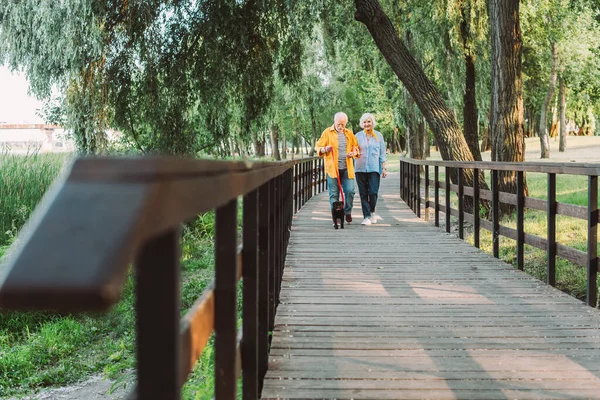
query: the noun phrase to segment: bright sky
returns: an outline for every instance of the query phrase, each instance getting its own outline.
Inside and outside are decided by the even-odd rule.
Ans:
[[[8,68],[0,65],[0,123],[43,123],[44,121],[35,114],[37,109],[42,107],[42,103],[34,98],[28,95],[28,83],[23,74],[12,74]]]

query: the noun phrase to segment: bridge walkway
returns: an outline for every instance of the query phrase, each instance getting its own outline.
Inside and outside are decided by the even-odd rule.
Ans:
[[[363,226],[358,195],[355,199],[354,222],[341,231],[331,227],[327,192],[317,195],[295,216],[271,347],[268,372],[264,380],[263,398],[318,399],[444,399],[467,398],[501,399],[518,398],[600,398],[600,312],[416,217],[398,196],[398,174],[390,174],[382,183],[377,211],[384,219],[375,225]]]

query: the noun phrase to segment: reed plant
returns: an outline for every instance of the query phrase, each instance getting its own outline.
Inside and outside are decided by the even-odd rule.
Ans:
[[[24,155],[9,154],[5,152],[0,154],[0,246],[7,245],[12,241],[44,194],[58,175],[70,157],[68,154],[61,154],[31,153]]]

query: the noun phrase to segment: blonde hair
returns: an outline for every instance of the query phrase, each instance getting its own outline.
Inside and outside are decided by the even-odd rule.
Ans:
[[[370,119],[372,119],[371,120],[373,124],[373,129],[377,124],[377,123],[374,117],[371,113],[365,113],[360,117],[360,120],[359,124],[361,128],[365,128],[364,127],[363,125],[365,120]]]

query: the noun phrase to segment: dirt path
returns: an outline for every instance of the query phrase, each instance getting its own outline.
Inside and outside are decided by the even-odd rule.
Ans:
[[[75,400],[79,399],[94,400],[120,400],[125,399],[132,387],[131,383],[128,383],[126,387],[122,385],[117,385],[113,388],[115,381],[105,379],[101,376],[93,376],[87,380],[67,387],[44,390],[36,394],[21,398],[24,400]],[[17,398],[12,398],[9,400],[17,400]]]

